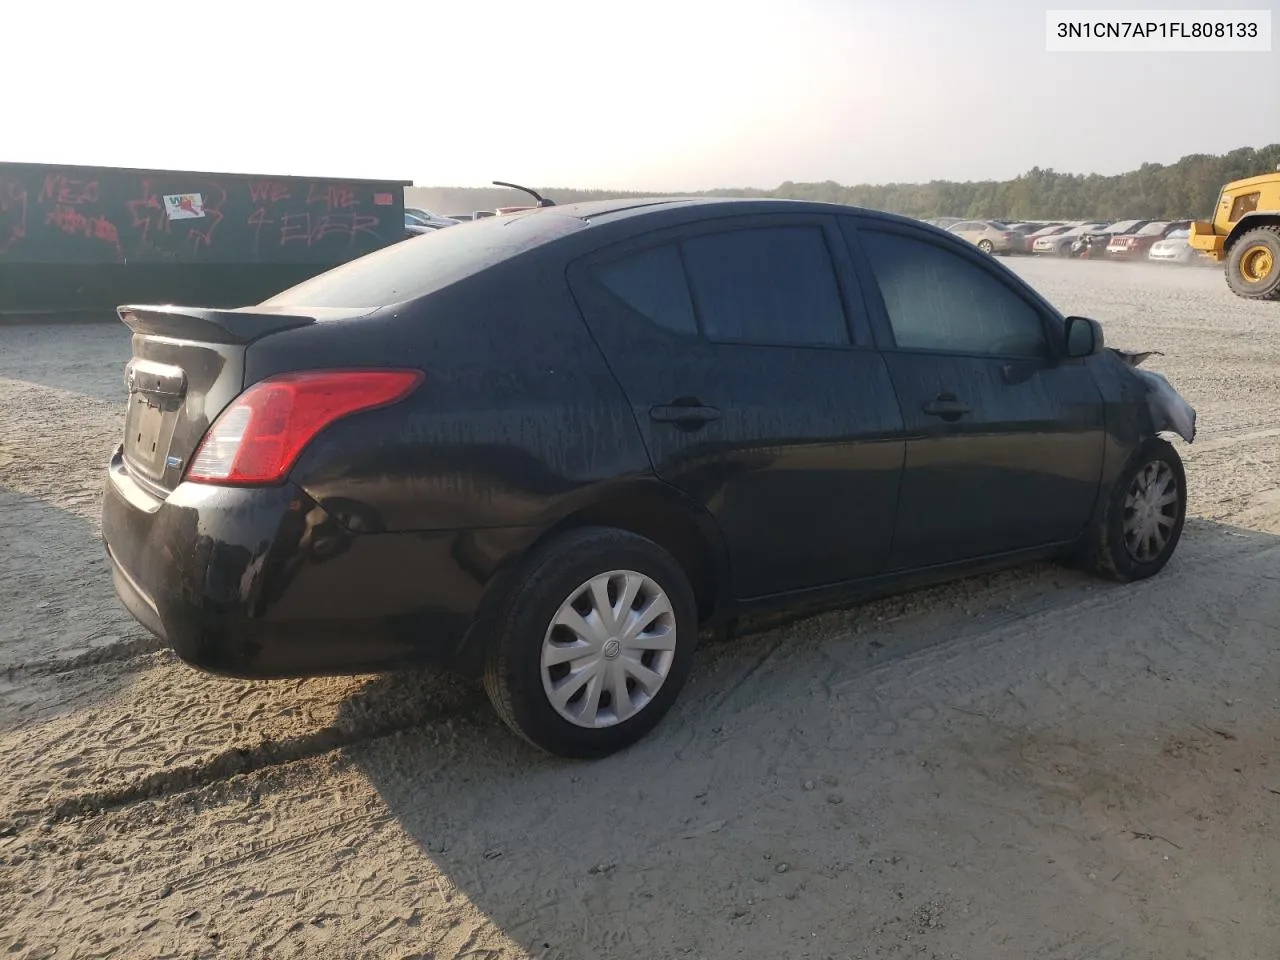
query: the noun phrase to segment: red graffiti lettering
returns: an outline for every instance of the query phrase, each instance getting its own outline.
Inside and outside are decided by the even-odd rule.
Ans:
[[[301,244],[309,247],[329,237],[345,237],[351,245],[357,236],[363,234],[377,239],[379,235],[376,229],[380,221],[376,216],[363,215],[353,211],[349,213],[329,213],[319,215],[313,218],[311,214],[284,214],[280,222],[280,245]],[[258,223],[252,216],[249,222]],[[273,222],[262,219],[263,224]]]
[[[28,192],[15,182],[0,182],[0,253],[4,253],[26,237],[26,229],[28,202]]]
[[[255,228],[255,246],[260,240],[263,226],[271,225],[277,222],[267,218],[265,207],[258,207],[247,219],[247,223]]]
[[[141,231],[141,244],[154,243],[153,231],[157,234],[172,234],[173,226],[162,200],[163,196],[190,193],[200,193],[202,200],[203,217],[196,219],[181,219],[178,225],[189,224],[184,240],[192,246],[193,252],[201,247],[211,247],[216,229],[223,218],[220,208],[226,197],[225,191],[215,184],[197,181],[194,185],[186,181],[181,188],[163,189],[164,185],[155,185],[146,179],[142,183],[141,196],[124,203],[131,216],[131,227]]]
[[[250,182],[251,201],[255,203],[275,203],[286,199],[290,199],[291,195],[289,185],[284,183],[268,181]]]
[[[151,183],[143,180],[140,198],[127,201],[126,208],[131,215],[131,227],[142,230],[142,244],[148,244],[153,227],[157,232],[168,232],[170,228],[163,204],[156,193],[151,192]]]
[[[311,218],[310,214],[284,214],[281,220],[279,246],[285,246],[291,243],[302,243],[310,247],[312,231]]]
[[[120,240],[117,226],[101,215],[88,217],[72,206],[61,205],[46,213],[46,224],[55,227],[66,234],[101,241],[115,247],[118,254],[120,253]]]
[[[379,218],[353,212],[348,214],[330,214],[320,217],[313,235],[313,242],[332,235],[346,236],[349,243],[353,243],[357,235],[364,234],[377,238],[378,236],[376,229],[379,223]]]
[[[331,185],[312,184],[309,189],[307,200],[308,204],[323,203],[328,211],[353,207],[358,204],[354,192],[351,188]]]
[[[41,202],[52,201],[59,204],[76,205],[84,203],[97,203],[100,196],[98,181],[82,181],[69,179],[64,175],[48,175],[45,179],[41,193],[39,198]]]
[[[193,245],[193,250],[212,245],[214,234],[223,217],[220,208],[226,197],[225,191],[215,185],[205,185],[202,196],[204,216],[202,220],[188,220],[192,225],[188,231],[187,239]]]

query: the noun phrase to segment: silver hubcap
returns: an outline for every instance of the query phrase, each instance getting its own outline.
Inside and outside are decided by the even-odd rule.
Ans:
[[[1161,556],[1168,544],[1178,517],[1180,496],[1177,480],[1169,466],[1162,461],[1153,461],[1145,466],[1135,477],[1125,497],[1123,531],[1125,546],[1131,557],[1142,563],[1152,562]]]
[[[652,702],[676,659],[676,614],[666,593],[653,579],[631,570],[615,570],[587,580],[560,605],[543,641],[543,689],[559,716],[580,727],[611,727],[633,717]]]
[[[621,570],[598,575],[579,586],[557,610],[542,644],[541,669],[544,691],[558,715],[578,726],[597,729],[626,721],[644,709],[657,694],[672,667],[677,639],[674,612],[668,596],[654,580],[635,571]]]

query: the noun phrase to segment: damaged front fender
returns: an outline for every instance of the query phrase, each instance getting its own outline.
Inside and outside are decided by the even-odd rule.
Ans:
[[[1132,352],[1109,348],[1146,387],[1145,396],[1146,406],[1152,421],[1153,430],[1157,435],[1171,433],[1176,434],[1188,443],[1194,442],[1197,416],[1194,409],[1160,373],[1138,368],[1148,357],[1162,355],[1160,351]]]

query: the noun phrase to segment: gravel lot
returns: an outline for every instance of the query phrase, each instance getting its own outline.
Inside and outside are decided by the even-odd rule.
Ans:
[[[101,469],[120,432],[128,338],[121,324],[0,327],[0,754],[0,947],[13,957],[387,957],[402,958],[752,957],[1108,960],[1272,957],[1280,940],[1280,591],[1280,307],[1232,298],[1218,270],[1079,262],[1009,260],[1063,309],[1102,320],[1112,345],[1165,351],[1151,360],[1200,411],[1200,437],[1186,447],[1193,517],[1169,569],[1148,583],[1118,588],[1053,565],[1032,566],[834,613],[707,647],[679,704],[653,737],[628,753],[588,766],[537,757],[499,726],[477,690],[427,674],[251,684],[205,677],[177,663],[124,614],[112,596],[97,530]]]

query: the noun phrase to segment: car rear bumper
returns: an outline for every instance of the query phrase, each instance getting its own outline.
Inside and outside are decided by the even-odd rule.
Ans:
[[[161,502],[134,482],[117,452],[109,467],[103,506],[103,533],[117,595],[136,620],[167,643],[184,662],[213,673],[249,679],[371,672],[424,661],[458,666],[495,570],[533,535],[525,531],[438,531],[419,533],[351,533],[295,485],[250,489],[183,483]]]

